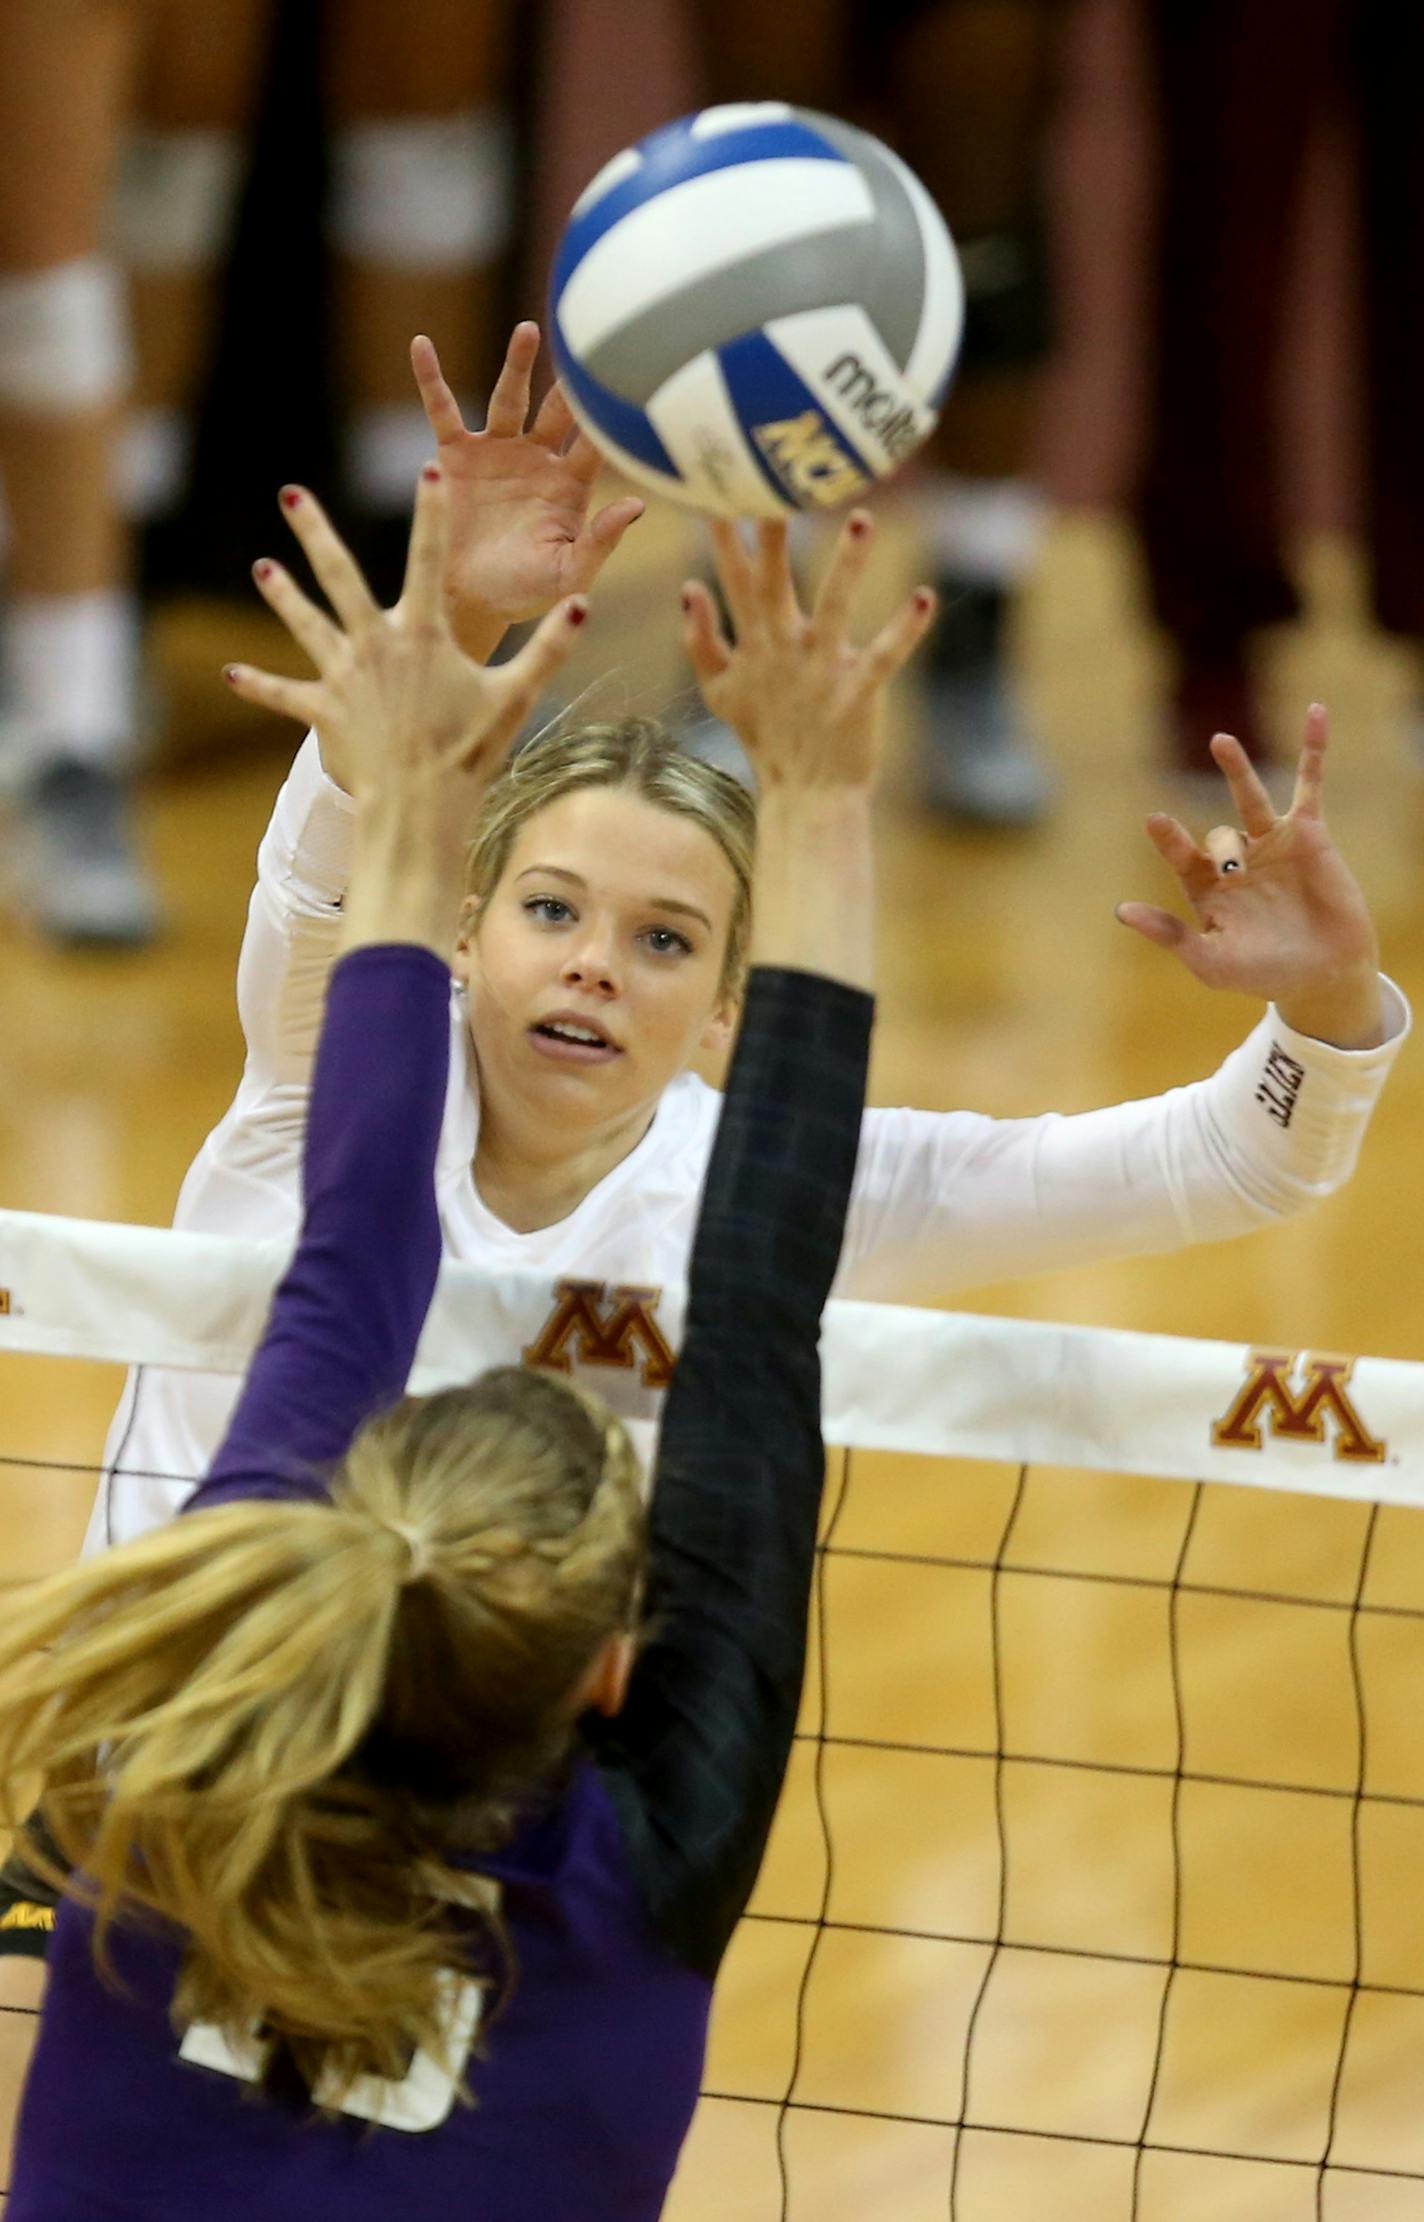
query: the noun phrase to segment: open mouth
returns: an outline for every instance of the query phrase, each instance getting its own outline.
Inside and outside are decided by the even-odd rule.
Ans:
[[[535,1048],[542,1054],[561,1061],[576,1063],[595,1063],[609,1061],[621,1054],[621,1049],[596,1025],[571,1015],[555,1014],[530,1027],[530,1038]]]

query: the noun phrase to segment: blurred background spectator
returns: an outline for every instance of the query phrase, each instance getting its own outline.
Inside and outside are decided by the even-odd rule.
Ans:
[[[1281,540],[1302,523],[1349,519],[1342,389],[1368,335],[1368,467],[1362,513],[1380,622],[1417,642],[1413,259],[1421,190],[1405,104],[1424,19],[1369,0],[1314,0],[1287,16],[1261,0],[792,0],[775,12],[752,0],[402,0],[211,0],[0,0],[0,460],[9,528],[0,774],[16,799],[8,857],[25,908],[54,939],[142,941],[158,922],[125,809],[135,749],[163,712],[141,688],[127,515],[144,522],[142,580],[149,593],[245,596],[248,561],[270,540],[273,487],[296,472],[330,490],[385,587],[425,434],[407,371],[410,332],[430,328],[455,387],[474,412],[513,315],[542,313],[547,255],[568,202],[609,153],[678,110],[718,98],[785,97],[849,114],[884,135],[929,182],[963,248],[971,303],[964,362],[931,451],[891,498],[913,512],[946,598],[926,683],[918,785],[936,813],[977,825],[1031,824],[1051,794],[1043,753],[1014,685],[1016,614],[1052,498],[1141,510],[1150,594],[1171,649],[1162,685],[1168,763],[1190,774],[1220,724],[1265,748],[1252,667],[1257,630],[1296,608]],[[1332,82],[1352,87],[1363,123],[1365,312],[1341,316],[1340,196],[1322,222],[1315,152]]]
[[[1358,509],[1374,618],[1418,650],[1424,641],[1424,439],[1418,399],[1424,380],[1424,171],[1415,98],[1424,65],[1424,10],[1365,0],[1141,0],[1160,144],[1151,303],[1152,357],[1140,519],[1153,610],[1168,635],[1172,761],[1184,773],[1210,777],[1209,735],[1229,729],[1259,758],[1269,754],[1251,665],[1261,629],[1299,615],[1300,601],[1285,551],[1287,488],[1299,460],[1284,438],[1280,407],[1282,356],[1300,344],[1291,286],[1311,149],[1331,122],[1344,125],[1357,244],[1342,334],[1363,378]]]
[[[511,227],[512,135],[507,112],[511,9],[497,0],[344,0],[323,10],[297,0],[0,0],[0,462],[8,524],[0,770],[16,798],[11,875],[20,904],[55,940],[137,944],[156,930],[158,910],[134,843],[126,795],[144,720],[130,519],[154,526],[151,583],[201,581],[227,542],[221,465],[192,485],[185,530],[163,542],[161,528],[190,492],[194,405],[206,381],[205,438],[265,484],[278,468],[287,425],[310,420],[316,394],[336,402],[341,473],[351,506],[375,523],[403,517],[427,437],[408,373],[407,342],[417,326],[438,329],[445,374],[462,394],[475,390],[504,300],[499,278]],[[211,368],[215,280],[227,257],[255,108],[260,112],[255,167],[217,367]],[[305,446],[295,443],[306,473],[332,448],[329,434]]]
[[[916,505],[942,604],[926,672],[921,771],[925,800],[948,817],[986,826],[1026,826],[1048,800],[1049,781],[1009,679],[1004,644],[1014,596],[1032,568],[1041,537],[1045,500],[1033,478],[1041,371],[1051,336],[1049,237],[1042,172],[1065,0],[790,0],[775,12],[753,0],[695,0],[702,85],[711,99],[783,99],[849,117],[885,138],[922,179],[945,216],[960,250],[968,298],[964,342],[956,378],[940,425],[915,472]]]

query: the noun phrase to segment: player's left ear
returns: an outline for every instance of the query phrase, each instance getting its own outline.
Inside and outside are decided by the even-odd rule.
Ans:
[[[741,1007],[739,998],[730,994],[720,997],[703,1029],[699,1044],[700,1050],[718,1055],[725,1054],[729,1048],[739,1023]]]
[[[581,1687],[579,1710],[594,1710],[610,1718],[619,1714],[625,1701],[636,1654],[636,1642],[631,1632],[623,1631],[609,1636],[601,1647]]]
[[[473,940],[478,917],[477,898],[471,895],[464,899],[460,910],[455,944],[451,959],[451,973],[462,986],[468,986],[474,958]]]

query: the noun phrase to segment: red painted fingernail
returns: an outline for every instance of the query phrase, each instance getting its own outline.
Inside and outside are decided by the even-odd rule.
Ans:
[[[273,570],[273,563],[268,559],[261,559],[253,564],[253,576],[260,581],[265,581],[271,574]]]
[[[690,614],[694,606],[694,598],[690,591],[683,590],[680,596],[681,606],[684,612]]]
[[[428,464],[422,468],[422,479],[427,483],[438,483],[442,475],[438,467],[432,464]]]
[[[294,487],[283,488],[280,498],[282,506],[289,511],[293,510],[301,504],[303,497],[301,491]]]
[[[935,600],[933,592],[929,588],[921,587],[915,591],[913,597],[914,607],[923,614],[932,608]]]
[[[237,672],[239,667],[233,664],[229,664],[222,667],[222,677],[230,685],[235,683]]]
[[[857,514],[849,518],[848,527],[849,533],[856,538],[863,538],[869,529],[869,520],[864,516]]]
[[[584,624],[588,615],[587,605],[577,603],[570,605],[568,612],[568,620],[571,625],[578,627]]]

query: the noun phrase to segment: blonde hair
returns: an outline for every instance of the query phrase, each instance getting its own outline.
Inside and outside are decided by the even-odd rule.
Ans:
[[[634,717],[538,737],[517,753],[488,791],[470,851],[467,884],[480,916],[500,882],[520,828],[565,794],[588,788],[623,788],[657,807],[698,824],[717,843],[733,872],[737,887],[720,985],[726,993],[739,993],[745,976],[750,933],[756,822],[756,805],[746,790],[729,775],[688,754],[656,719]]]
[[[623,1426],[585,1393],[549,1375],[509,1366],[462,1389],[403,1402],[362,1429],[333,1484],[330,1504],[254,1500],[200,1512],[10,1597],[0,1640],[0,1818],[15,1827],[40,1776],[40,1814],[81,1879],[55,1876],[95,1906],[98,1961],[115,1915],[142,1908],[187,1933],[174,2019],[215,2022],[236,2042],[260,2022],[308,2087],[333,2104],[360,2074],[401,2078],[415,2048],[442,2055],[447,2027],[441,1970],[469,1959],[472,1938],[451,1907],[473,1908],[485,1932],[478,1973],[508,1968],[495,1888],[456,1863],[504,1842],[529,1796],[553,1779],[572,1745],[577,1684],[609,1635],[634,1622],[646,1542],[636,1459]],[[54,1868],[32,1837],[22,1847],[41,1871]]]

